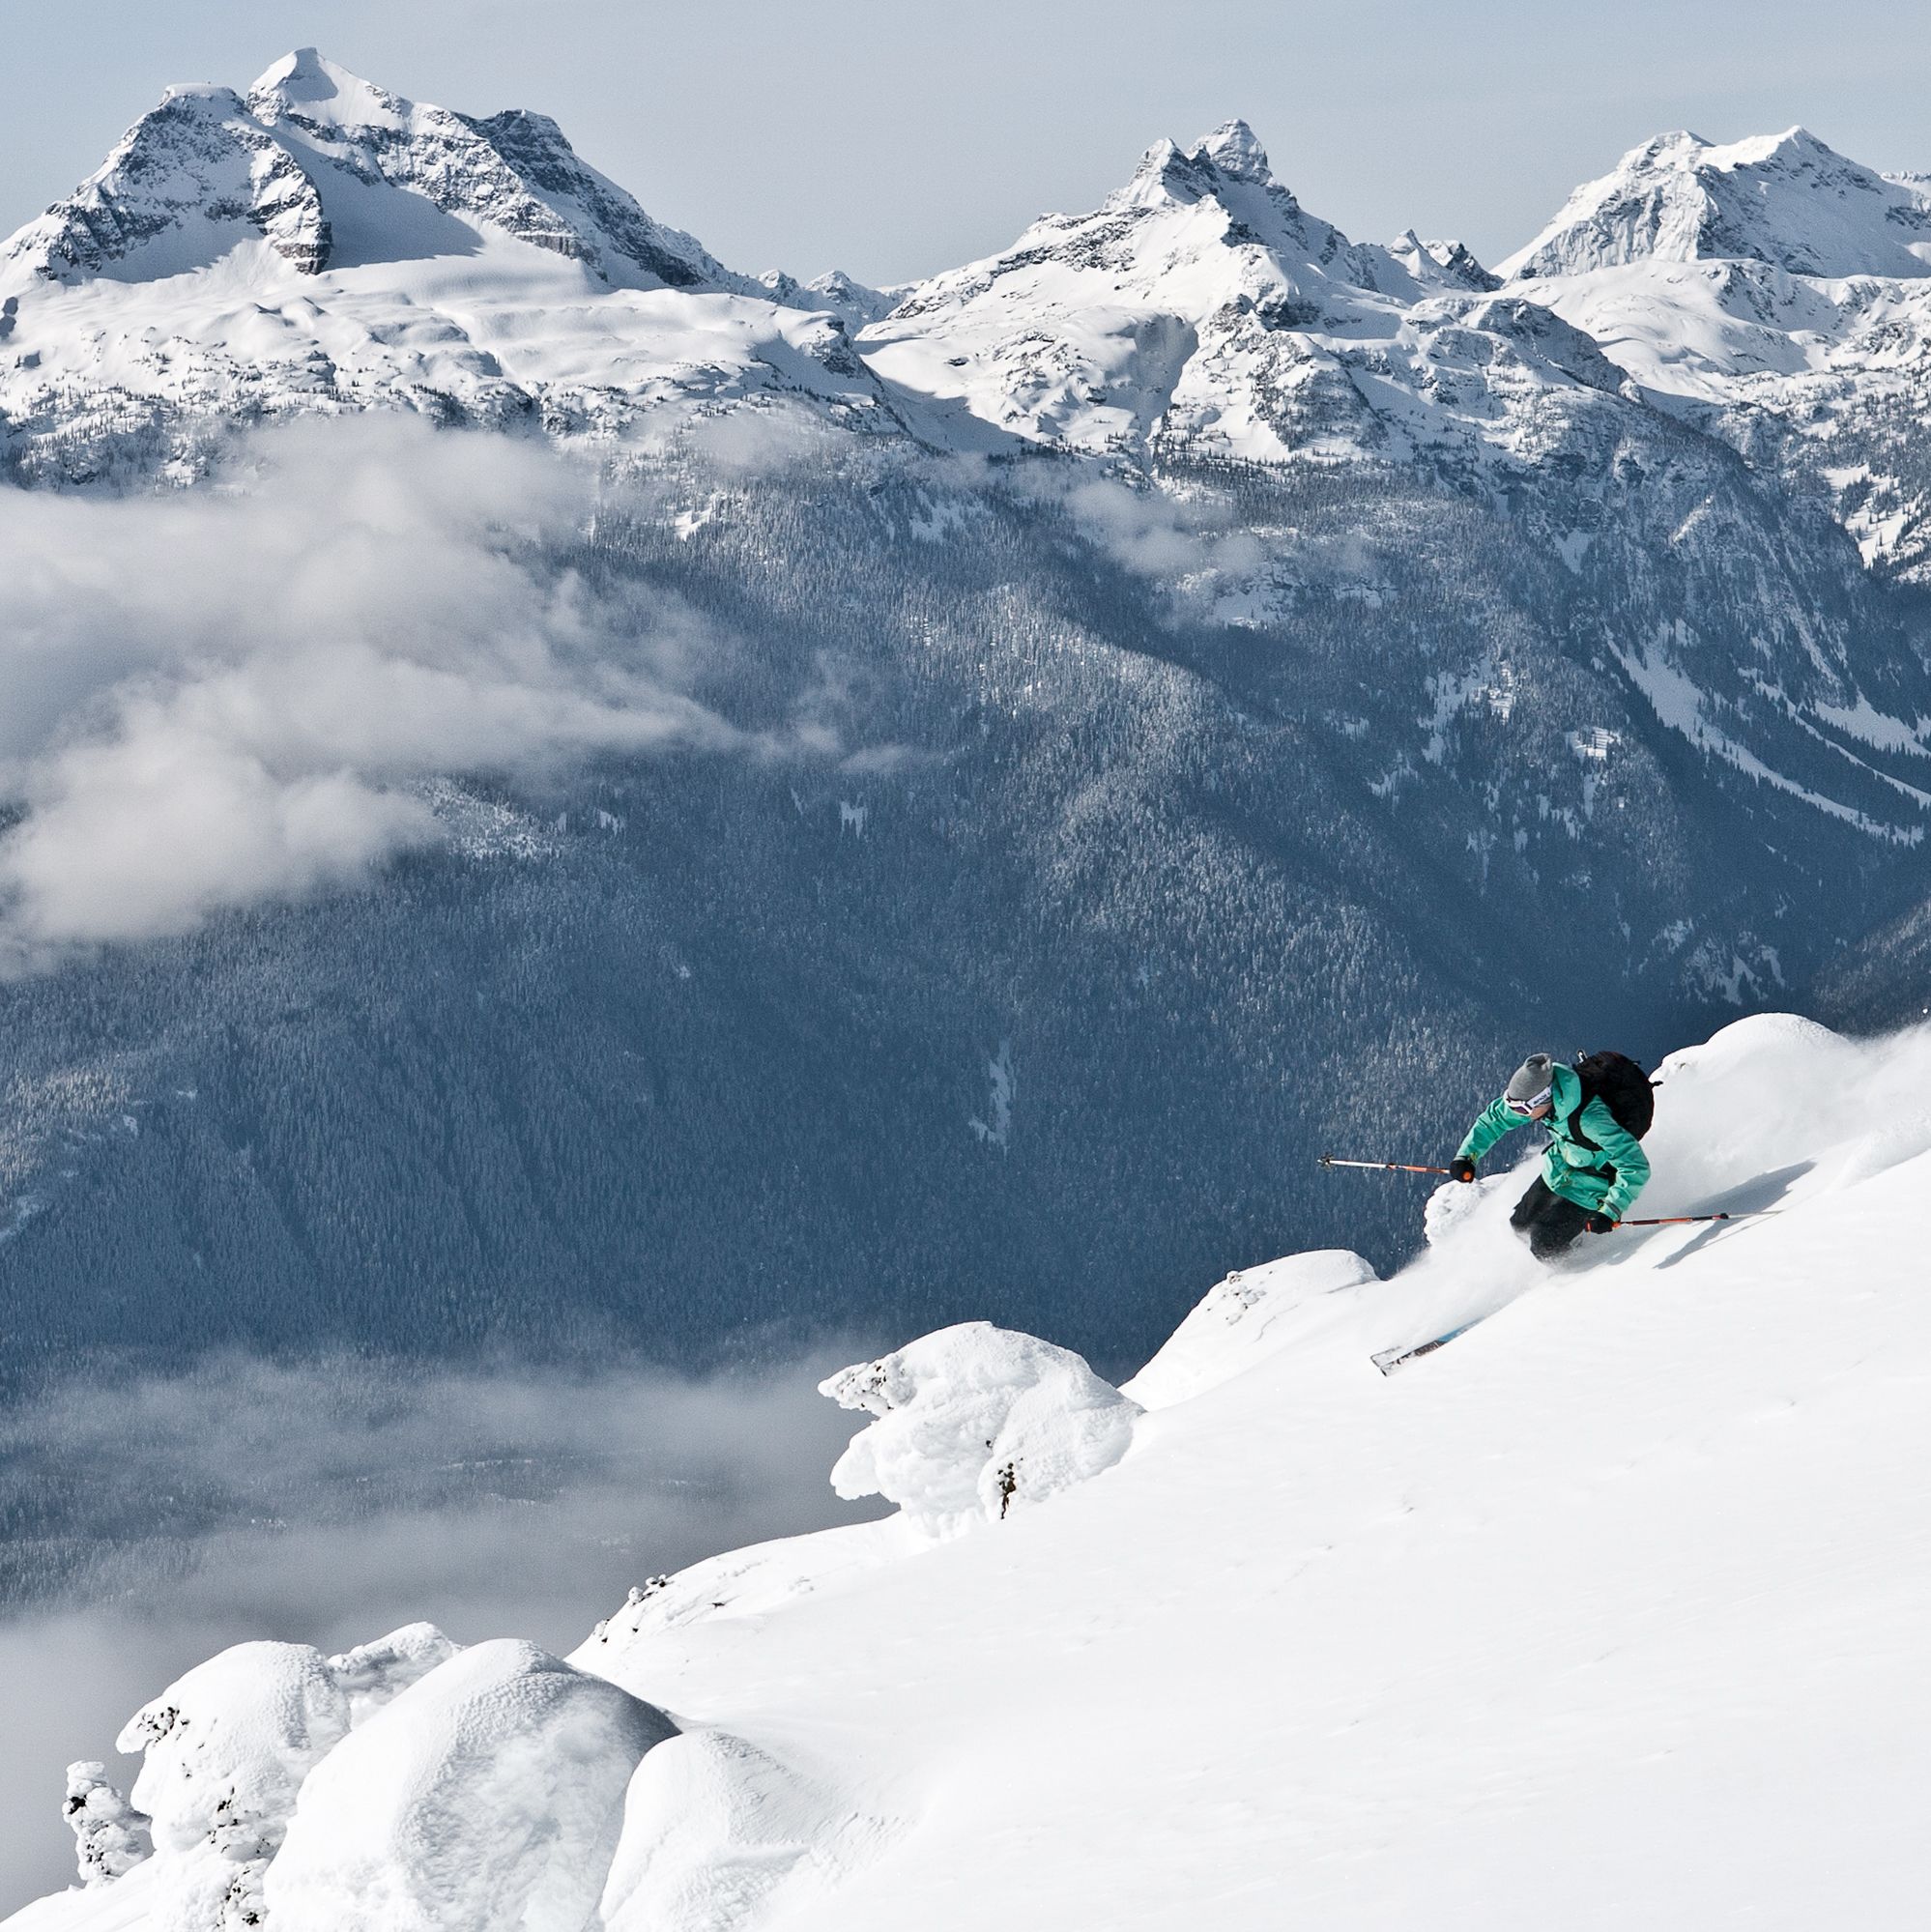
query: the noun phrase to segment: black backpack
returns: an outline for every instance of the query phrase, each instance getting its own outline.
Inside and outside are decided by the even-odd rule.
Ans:
[[[1640,1065],[1620,1053],[1606,1051],[1576,1057],[1574,1068],[1581,1084],[1581,1099],[1569,1121],[1569,1136],[1588,1147],[1600,1146],[1581,1127],[1580,1115],[1591,1100],[1600,1098],[1621,1127],[1640,1141],[1654,1122],[1654,1084]]]

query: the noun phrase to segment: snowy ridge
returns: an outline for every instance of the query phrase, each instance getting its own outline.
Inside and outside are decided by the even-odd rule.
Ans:
[[[890,312],[906,291],[901,287],[877,289],[864,285],[841,271],[830,271],[802,283],[781,271],[768,271],[758,279],[773,300],[783,305],[810,309],[827,310],[840,318],[852,334]]]
[[[1748,1019],[1663,1063],[1644,1215],[1716,1210],[1779,1218],[1616,1232],[1549,1271],[1530,1263],[1505,1226],[1527,1168],[1443,1193],[1422,1258],[1385,1282],[1349,1255],[1311,1254],[1228,1278],[1132,1385],[1130,1453],[1023,1512],[944,1511],[915,1536],[908,1518],[985,1459],[957,1420],[997,1393],[1061,1389],[1065,1419],[1094,1407],[1094,1390],[1043,1343],[977,1327],[950,1331],[833,1379],[844,1396],[871,1393],[872,1432],[922,1412],[918,1453],[890,1458],[907,1512],[891,1521],[751,1549],[645,1588],[565,1665],[510,1643],[447,1656],[368,1715],[341,1706],[344,1666],[287,1646],[242,1646],[187,1678],[144,1713],[158,1839],[187,1844],[179,1717],[209,1726],[227,1785],[252,1818],[269,1925],[898,1928],[910,1895],[931,1926],[1222,1924],[1792,1926],[1906,1922],[1916,1890],[1914,1807],[1931,1760],[1910,1699],[1931,1591],[1931,1552],[1901,1500],[1931,1445],[1921,1392],[1931,1358],[1918,1233],[1931,1162],[1931,1030],[1857,1044],[1799,1019]],[[17,1914],[18,1932],[185,1925],[188,1849]],[[1486,1315],[1457,1342],[1388,1383],[1367,1353]],[[756,1572],[757,1609],[711,1593]]]
[[[386,406],[490,427],[529,423],[560,436],[627,434],[652,414],[794,400],[852,426],[910,432],[937,447],[997,450],[1035,445],[1108,456],[1171,447],[1259,459],[1535,463],[1571,441],[1577,412],[1595,438],[1621,376],[1587,341],[1511,295],[1460,245],[1403,236],[1391,247],[1355,245],[1279,185],[1252,130],[1231,121],[1187,149],[1162,140],[1094,214],[1047,216],[1002,255],[908,289],[871,290],[846,277],[738,276],[578,159],[553,122],[520,109],[481,119],[403,100],[303,48],[275,64],[242,97],[216,86],[177,90],[137,125],[90,182],[14,237],[0,255],[0,289],[13,300],[0,381],[12,465],[28,479],[81,480],[169,456],[191,468],[197,435],[266,416]]]
[[[0,272],[0,466],[22,482],[110,484],[206,476],[244,425],[375,410],[658,455],[735,412],[839,426],[914,461],[922,450],[1067,454],[1162,490],[1166,469],[1231,458],[1295,473],[1342,467],[1395,490],[1447,488],[1507,520],[1581,584],[1572,653],[1624,678],[1699,755],[1888,844],[1914,844],[1931,781],[1923,656],[1839,616],[1848,554],[1809,505],[1827,499],[1874,567],[1913,570],[1931,476],[1916,427],[1931,398],[1931,278],[1817,280],[1786,263],[1914,265],[1921,193],[1840,160],[1802,133],[1716,151],[1685,136],[1653,143],[1575,199],[1542,245],[1545,269],[1602,260],[1611,266],[1496,279],[1458,244],[1405,234],[1388,247],[1354,243],[1278,182],[1254,131],[1234,120],[1187,146],[1161,140],[1096,211],[1044,216],[1005,252],[906,289],[737,275],[577,159],[552,122],[522,110],[476,118],[408,101],[303,49],[274,64],[248,91],[181,89],[139,123],[94,180],[7,244]],[[1295,606],[1295,531],[1256,532],[1249,569],[1178,571],[1211,623],[1268,627]],[[1633,637],[1627,586],[1650,583],[1661,557],[1726,573],[1738,587],[1710,621],[1657,589],[1668,620]],[[1453,714],[1492,677],[1466,666],[1438,678],[1425,764],[1447,757]],[[1714,432],[1781,477],[1764,489]],[[1395,789],[1416,761],[1401,752],[1375,782]]]

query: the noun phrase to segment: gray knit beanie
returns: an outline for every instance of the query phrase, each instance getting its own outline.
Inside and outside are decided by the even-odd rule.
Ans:
[[[1534,1104],[1548,1096],[1552,1087],[1553,1061],[1547,1053],[1536,1053],[1529,1056],[1512,1077],[1505,1091],[1505,1099]]]

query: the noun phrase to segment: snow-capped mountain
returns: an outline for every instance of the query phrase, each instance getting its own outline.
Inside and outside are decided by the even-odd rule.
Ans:
[[[1931,353],[1931,190],[1850,162],[1802,130],[1718,148],[1682,133],[1650,142],[1577,193],[1498,278],[1453,241],[1359,245],[1299,204],[1238,120],[1185,147],[1162,140],[1097,211],[1044,217],[1001,254],[912,286],[872,290],[845,276],[739,275],[577,158],[553,121],[520,109],[479,118],[404,100],[304,49],[282,58],[248,90],[180,88],[135,125],[98,174],[0,249],[0,462],[27,481],[198,472],[235,425],[313,413],[400,407],[448,421],[606,438],[722,410],[790,401],[823,418],[944,448],[1413,465],[1501,499],[1596,477],[1663,436],[1657,406],[1723,438],[1763,474],[1830,505],[1874,565],[1910,573],[1923,546],[1918,442]]]
[[[1185,149],[1164,140],[1147,151],[1130,181],[1089,215],[1045,216],[1001,254],[919,284],[858,339],[868,362],[903,389],[939,400],[950,436],[969,443],[976,424],[990,447],[1010,438],[1090,454],[1147,452],[1173,446],[1247,459],[1459,457],[1471,444],[1526,457],[1541,453],[1586,390],[1615,392],[1620,377],[1582,334],[1550,327],[1519,297],[1490,295],[1494,281],[1458,244],[1423,244],[1410,233],[1393,247],[1354,244],[1277,182],[1253,130],[1235,120]]]
[[[1510,295],[1456,242],[1361,246],[1299,207],[1245,124],[1231,122],[1187,150],[1159,142],[1124,187],[1090,216],[1047,217],[1002,256],[907,289],[874,290],[845,277],[739,276],[576,158],[553,121],[518,110],[480,119],[405,101],[308,51],[278,61],[243,96],[221,87],[179,88],[135,126],[93,179],[14,237],[0,255],[0,295],[10,303],[0,383],[8,462],[23,476],[60,481],[186,459],[231,423],[342,409],[395,406],[486,426],[531,421],[560,435],[622,432],[657,409],[707,409],[787,395],[851,424],[911,431],[930,446],[1143,453],[1161,444],[1269,460],[1295,454],[1459,462],[1473,446],[1529,460],[1545,455],[1586,389],[1613,392],[1621,377],[1584,338]]]
[[[963,423],[1063,450],[1145,461],[1177,452],[1275,463],[1313,458],[1407,467],[1509,501],[1578,575],[1593,549],[1605,574],[1624,579],[1682,545],[1741,557],[1758,544],[1746,532],[1766,513],[1787,536],[1785,505],[1749,501],[1728,450],[1650,406],[1584,329],[1545,328],[1526,274],[1503,288],[1458,245],[1404,237],[1392,248],[1354,245],[1276,182],[1254,131],[1236,120],[1186,150],[1165,141],[1148,151],[1129,184],[1088,216],[1044,217],[1007,252],[922,284],[857,338],[861,354],[901,393],[934,397],[957,411],[943,433],[969,441]],[[1840,765],[1866,769],[1880,745],[1906,755],[1882,782],[1917,815],[1928,793],[1924,654],[1906,649],[1888,698],[1850,698],[1850,683],[1879,672],[1879,654],[1832,650],[1835,697],[1811,683],[1821,661],[1793,637],[1774,647],[1753,615],[1748,647],[1736,655],[1689,652],[1680,616],[1650,639],[1615,625],[1603,645],[1666,726],[1764,782],[1787,784],[1791,749],[1772,752],[1759,730],[1835,745]],[[1804,135],[1774,232],[1794,231],[1808,197],[1848,196],[1863,171],[1822,167]],[[1589,236],[1618,234],[1637,187],[1578,195]],[[1916,200],[1885,188],[1880,218],[1917,233]],[[1748,726],[1734,738],[1707,703]],[[1264,570],[1247,593],[1263,600],[1271,588]]]
[[[535,423],[559,434],[618,430],[662,402],[696,407],[752,395],[793,393],[833,414],[877,412],[879,387],[850,351],[843,315],[871,311],[879,298],[841,281],[821,298],[787,279],[781,291],[725,269],[691,237],[652,219],[628,193],[584,163],[547,117],[516,109],[481,119],[398,98],[304,48],[273,65],[243,97],[224,87],[179,88],[134,125],[99,172],[0,249],[0,414],[10,466],[29,479],[80,479],[180,460],[237,424],[309,413],[400,407],[452,422],[503,426]]]
[[[96,175],[13,239],[0,262],[65,284],[103,274],[119,280],[152,280],[213,265],[242,244],[256,239],[298,272],[308,275],[426,254],[474,253],[481,233],[507,236],[584,266],[595,279],[612,285],[750,290],[688,236],[652,220],[626,192],[583,163],[549,118],[517,109],[480,120],[393,96],[306,48],[289,54],[267,70],[243,98],[222,86],[178,87],[134,125]]]
[[[509,1932],[544,1925],[605,1932],[898,1932],[908,1911],[938,1932],[985,1927],[1477,1927],[1908,1924],[1917,1909],[1925,1742],[1916,1715],[1931,1562],[1908,1500],[1930,1447],[1931,1305],[1922,1292],[1920,1216],[1931,1170],[1931,1036],[1852,1043],[1789,1016],[1757,1016],[1663,1063],[1643,1215],[1732,1213],[1730,1222],[1616,1230],[1551,1269],[1531,1262],[1505,1224],[1533,1161],[1430,1201],[1428,1251],[1387,1280],[1349,1253],[1307,1252],[1227,1277],[1120,1389],[1050,1342],[975,1322],[943,1330],[826,1380],[821,1392],[866,1419],[832,1480],[898,1505],[888,1519],[736,1551],[640,1584],[565,1661],[507,1637],[463,1646],[419,1624],[331,1658],[298,1641],[245,1643],[191,1670],[134,1713],[121,1743],[144,1757],[129,1804],[95,1760],[72,1768],[67,1806],[86,1884],[19,1911],[7,1932],[156,1932],[265,1924],[274,1932]],[[1473,1324],[1448,1346],[1384,1381],[1369,1352]]]
[[[1684,130],[1661,135],[1626,155],[1610,174],[1579,187],[1544,230],[1499,268],[1503,277],[1560,276],[1644,261],[1754,260],[1793,274],[1823,280],[1868,276],[1896,279],[1931,276],[1931,193],[1909,178],[1888,179],[1838,154],[1800,126],[1778,134],[1716,146]]]
[[[1931,399],[1931,191],[1920,177],[1884,177],[1845,158],[1799,127],[1779,135],[1715,147],[1685,132],[1665,135],[1629,153],[1608,176],[1580,187],[1542,234],[1502,265],[1510,289],[1540,300],[1590,335],[1649,397],[1722,434],[1755,466],[1782,477],[1801,499],[1826,501],[1874,568],[1918,578],[1931,561],[1931,478],[1920,431]]]
[[[789,306],[826,309],[840,317],[852,333],[889,313],[906,292],[904,287],[875,289],[860,283],[843,272],[833,270],[802,283],[781,271],[766,272],[759,280],[774,301]]]

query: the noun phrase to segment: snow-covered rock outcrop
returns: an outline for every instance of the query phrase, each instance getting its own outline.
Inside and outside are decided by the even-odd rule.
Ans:
[[[85,1894],[111,1901],[111,1923],[166,1932],[240,1932],[268,1922],[291,1932],[576,1932],[591,1920],[624,1824],[626,1794],[640,1760],[677,1730],[655,1707],[525,1642],[499,1639],[465,1649],[420,1623],[330,1658],[305,1644],[251,1642],[230,1648],[185,1675],[131,1718],[117,1745],[145,1756],[130,1806],[92,1761],[70,1768],[66,1810],[77,1837]]]
[[[1148,1409],[1162,1408],[1192,1398],[1256,1366],[1282,1348],[1304,1341],[1318,1329],[1327,1300],[1378,1279],[1370,1263],[1349,1250],[1324,1250],[1290,1256],[1226,1276],[1187,1316],[1173,1335],[1138,1373],[1122,1386],[1122,1393]]]
[[[357,1726],[462,1649],[432,1624],[416,1623],[329,1658],[330,1675],[347,1701],[350,1724]]]
[[[191,1670],[135,1715],[117,1741],[117,1749],[143,1753],[143,1767],[131,1792],[132,1802],[151,1819],[156,1851],[154,1879],[163,1903],[157,1921],[173,1932],[228,1932],[259,1922],[262,1874],[280,1846],[303,1780],[350,1731],[350,1701],[320,1652],[307,1645],[262,1641],[237,1645]]]
[[[833,1467],[832,1487],[848,1499],[879,1494],[900,1505],[908,1522],[930,1536],[947,1536],[979,1521],[1000,1521],[1112,1466],[1128,1450],[1138,1406],[1094,1373],[1081,1357],[1033,1337],[976,1321],[941,1330],[876,1361],[847,1368],[821,1384],[821,1391],[844,1406],[875,1416]]]
[[[131,1806],[117,1786],[107,1777],[105,1765],[100,1761],[79,1761],[68,1767],[66,1816],[75,1836],[78,1876],[84,1886],[102,1885],[122,1877],[152,1855],[150,1821]]]
[[[305,1778],[359,1724],[459,1650],[430,1624],[416,1624],[332,1658],[301,1643],[254,1642],[232,1647],[188,1672],[134,1716],[116,1742],[120,1751],[144,1754],[130,1807],[105,1779],[103,1766],[82,1763],[70,1771],[70,1821],[77,1832],[83,1875],[107,1880],[144,1858],[143,1831],[152,1830],[159,1923],[190,1932],[251,1925],[260,1919],[262,1876],[280,1847]]]
[[[572,1932],[590,1922],[618,1843],[627,1785],[644,1755],[677,1732],[655,1708],[523,1642],[497,1640],[473,1646],[418,1680],[321,1761],[307,1777],[264,1887],[271,1923],[286,1932]]]
[[[724,1732],[697,1732],[672,1739],[649,1752],[631,1780],[621,1839],[605,1887],[596,1923],[612,1932],[726,1932],[753,1918],[776,1894],[822,1895],[845,1870],[876,1853],[891,1830],[885,1821],[853,1809],[842,1794],[804,1775],[742,1739]]]

